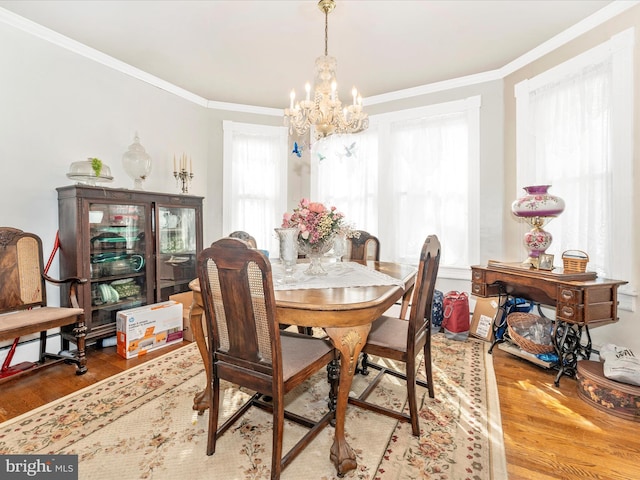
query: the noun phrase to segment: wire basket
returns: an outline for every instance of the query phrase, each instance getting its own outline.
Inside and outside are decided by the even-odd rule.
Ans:
[[[534,314],[522,312],[515,312],[507,315],[507,327],[510,338],[523,350],[535,354],[551,353],[555,350],[553,344],[539,344],[524,336],[520,333],[528,331],[535,325],[542,325],[543,330],[545,329],[550,332],[552,327],[552,322],[548,319]]]
[[[579,250],[566,250],[562,255],[563,265],[563,269],[564,273],[584,273],[586,270],[586,266],[588,262],[589,258],[586,252]]]

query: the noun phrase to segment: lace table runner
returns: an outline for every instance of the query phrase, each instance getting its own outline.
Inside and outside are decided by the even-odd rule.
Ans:
[[[308,289],[324,288],[357,287],[392,285],[404,286],[404,282],[401,280],[354,262],[340,262],[325,265],[328,274],[323,276],[313,276],[304,274],[309,264],[301,263],[296,265],[292,279],[286,281],[282,264],[273,261],[272,268],[274,290],[285,290]]]

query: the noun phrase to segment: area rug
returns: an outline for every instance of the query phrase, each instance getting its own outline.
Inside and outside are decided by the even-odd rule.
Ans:
[[[199,416],[192,410],[193,395],[205,386],[205,377],[201,358],[194,343],[65,397],[0,425],[0,454],[78,454],[80,480],[147,479],[266,479],[270,478],[271,415],[254,407],[220,438],[214,455],[206,456],[207,414]],[[434,334],[432,347],[436,399],[430,399],[425,389],[419,388],[421,437],[412,437],[410,425],[349,405],[346,423],[347,440],[357,454],[358,468],[342,478],[365,480],[384,479],[423,479],[474,480],[507,478],[504,450],[495,378],[486,343],[471,338],[464,342],[447,340],[442,334]],[[283,472],[282,479],[338,479],[329,457],[334,428],[328,426]],[[287,409],[316,418],[326,412],[327,390],[326,372],[320,372],[289,395]],[[369,399],[386,406],[408,409],[404,382],[389,378],[379,385]],[[224,417],[228,417],[250,393],[224,383]],[[284,446],[285,450],[302,436],[306,429],[285,422]],[[362,390],[371,378],[356,374],[353,385],[354,394]]]

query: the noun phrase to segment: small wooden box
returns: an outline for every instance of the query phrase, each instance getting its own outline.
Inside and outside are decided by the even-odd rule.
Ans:
[[[599,409],[616,416],[635,421],[640,421],[640,386],[614,381],[604,376],[602,362],[584,360],[577,363],[577,374],[576,374],[578,394],[581,399]]]

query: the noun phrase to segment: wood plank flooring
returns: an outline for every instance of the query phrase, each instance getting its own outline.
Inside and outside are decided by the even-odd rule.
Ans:
[[[496,348],[493,356],[499,392],[509,480],[549,480],[553,479],[580,480],[584,479],[633,480],[640,478],[640,423],[622,419],[600,411],[578,398],[575,379],[563,377],[558,388],[553,383],[555,372],[543,369]],[[4,421],[110,376],[178,348],[179,344],[149,354],[143,358],[127,360],[120,358],[115,352],[115,347],[100,349],[91,348],[89,354],[89,372],[81,377],[73,375],[73,366],[60,364],[17,379],[0,383],[0,421]]]

